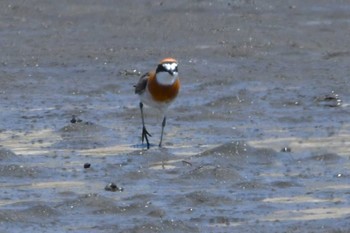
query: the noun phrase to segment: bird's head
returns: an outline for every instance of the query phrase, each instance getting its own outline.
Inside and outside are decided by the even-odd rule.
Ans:
[[[163,72],[165,72],[171,75],[172,76],[177,76],[178,74],[178,63],[175,59],[171,58],[166,58],[162,60],[161,61],[157,67],[156,72],[156,74]]]

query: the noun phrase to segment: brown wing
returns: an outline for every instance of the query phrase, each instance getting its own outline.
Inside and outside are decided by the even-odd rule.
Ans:
[[[145,91],[147,84],[148,79],[149,77],[149,73],[145,73],[145,74],[141,76],[137,84],[135,86],[134,84],[135,90],[135,94],[139,94],[139,95],[143,93]]]

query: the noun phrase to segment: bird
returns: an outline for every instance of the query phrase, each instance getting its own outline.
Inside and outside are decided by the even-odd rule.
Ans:
[[[139,106],[141,114],[142,126],[142,132],[141,137],[142,145],[146,140],[148,150],[150,147],[148,136],[151,137],[151,134],[147,130],[145,124],[143,108],[144,104],[148,106],[159,110],[162,114],[163,118],[161,126],[161,134],[160,138],[159,147],[162,147],[162,143],[163,139],[164,129],[166,125],[166,111],[173,101],[175,100],[179,93],[181,84],[178,75],[178,62],[174,58],[168,57],[161,60],[157,66],[155,70],[146,73],[142,75],[135,86],[134,84],[135,92],[140,98]]]

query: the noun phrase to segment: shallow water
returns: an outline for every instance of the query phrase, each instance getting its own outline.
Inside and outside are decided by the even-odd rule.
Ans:
[[[350,152],[348,148],[350,135],[348,82],[349,66],[349,3],[336,1],[294,1],[289,3],[276,1],[202,1],[189,3],[185,1],[162,2],[146,1],[139,3],[127,1],[59,1],[49,4],[45,1],[5,1],[0,8],[2,53],[0,64],[1,83],[0,152],[0,232],[283,232],[347,232],[350,228],[349,180]],[[175,56],[179,61],[182,89],[179,97],[168,113],[168,124],[165,129],[164,148],[157,148],[160,132],[161,115],[149,109],[145,109],[148,130],[152,133],[151,141],[153,145],[149,151],[141,144],[141,124],[137,98],[132,89],[140,74],[155,66],[160,59],[167,56]],[[115,193],[104,189],[112,182],[118,187]],[[84,168],[84,163],[91,163],[91,168]],[[73,116],[80,122],[71,123]]]

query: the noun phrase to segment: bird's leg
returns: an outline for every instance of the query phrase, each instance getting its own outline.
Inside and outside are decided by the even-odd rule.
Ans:
[[[162,127],[160,140],[159,147],[163,146],[162,145],[162,142],[163,138],[164,128],[166,124],[166,116],[164,116],[162,123]]]
[[[143,128],[142,131],[142,135],[141,140],[142,138],[142,143],[143,143],[145,139],[147,144],[147,149],[149,149],[150,145],[148,138],[149,135],[151,138],[151,134],[146,130],[144,118],[143,109],[143,104],[141,101],[139,105],[140,107],[141,115]]]

